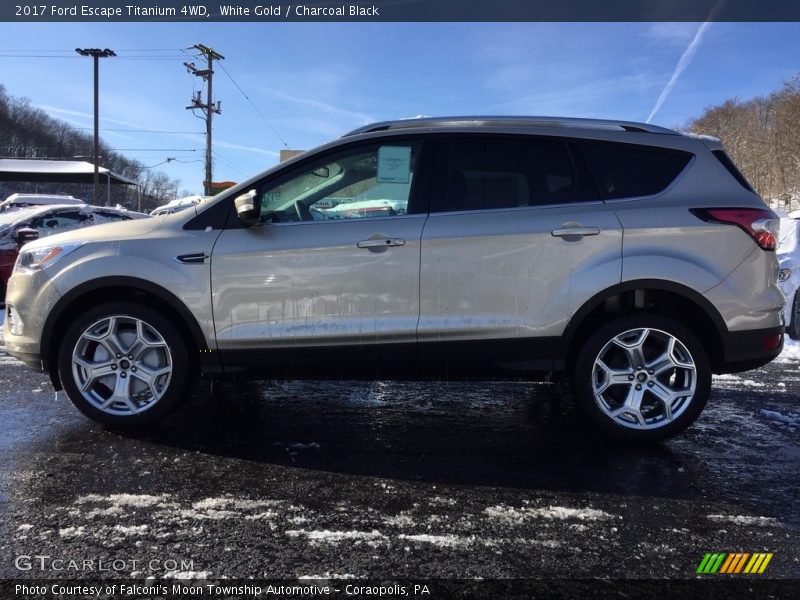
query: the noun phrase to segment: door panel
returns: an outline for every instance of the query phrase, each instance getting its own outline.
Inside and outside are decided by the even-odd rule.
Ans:
[[[443,360],[452,365],[472,361],[477,367],[489,363],[519,363],[514,369],[549,368],[546,361],[558,354],[557,342],[573,313],[598,291],[621,281],[622,232],[618,219],[597,197],[580,155],[563,140],[534,136],[455,136],[437,148],[437,166],[448,174],[435,185],[431,213],[423,231],[421,259],[419,343],[422,360]]]
[[[213,303],[219,350],[233,348],[259,348],[302,345],[373,344],[380,342],[414,342],[418,317],[420,240],[425,214],[381,219],[360,219],[261,226],[248,229],[224,230],[215,247],[212,260]],[[404,240],[404,245],[358,248],[359,242],[378,239]]]
[[[421,313],[418,333],[420,342],[507,338],[523,338],[561,335],[572,314],[595,293],[620,281],[622,234],[616,216],[601,203],[583,203],[554,207],[539,207],[466,213],[440,213],[431,215],[425,227],[421,261]],[[553,235],[553,231],[569,227],[598,228],[599,232],[593,235]]]
[[[214,317],[219,350],[265,350],[270,362],[305,363],[313,370],[315,360],[345,370],[355,361],[376,362],[378,344],[387,344],[415,355],[419,300],[420,239],[427,213],[420,205],[426,201],[420,142],[412,139],[396,139],[350,145],[313,158],[252,188],[261,209],[259,227],[224,229],[214,248],[211,265]],[[257,351],[244,355],[247,362],[258,361]],[[313,349],[328,349],[325,360]],[[288,351],[276,354],[281,347]]]

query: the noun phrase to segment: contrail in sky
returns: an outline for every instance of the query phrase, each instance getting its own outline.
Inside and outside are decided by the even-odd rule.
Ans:
[[[669,81],[662,91],[651,112],[646,121],[649,124],[652,119],[661,107],[677,82],[680,76],[690,63],[694,56],[700,44],[705,33],[712,23],[707,21],[701,24],[692,40],[682,54]]]
[[[677,82],[683,72],[691,62],[702,41],[703,37],[717,15],[727,0],[718,0],[711,9],[706,21],[700,25],[694,37],[682,54],[669,81],[661,93],[646,122],[650,123],[652,119],[661,107]]]

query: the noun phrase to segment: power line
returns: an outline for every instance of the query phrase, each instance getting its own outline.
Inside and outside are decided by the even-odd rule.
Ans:
[[[183,53],[186,50],[183,48],[165,48],[147,49],[143,49],[130,49],[120,50],[118,51],[125,52],[170,52],[174,51]]]
[[[131,151],[154,152],[194,152],[198,149],[185,149],[187,148],[177,149],[172,148],[166,149],[160,149],[138,148],[117,148],[115,149],[111,149],[111,151]]]
[[[75,56],[48,54],[6,54],[0,53],[0,58],[38,58],[61,59],[77,59],[81,56]],[[150,61],[170,61],[183,60],[183,56],[177,55],[175,56],[117,56],[117,60]]]
[[[283,143],[284,147],[288,149],[289,147],[286,141],[275,129],[270,122],[257,106],[244,91],[238,83],[233,78],[224,66],[220,64],[221,68],[226,75],[254,109],[257,113],[266,123],[279,140]]]
[[[219,161],[226,166],[242,174],[242,175],[249,176],[250,174],[226,159],[225,159],[220,156],[218,151],[214,151],[213,155],[215,159]]]
[[[123,129],[101,128],[101,131],[108,132],[123,132],[146,133],[180,134],[204,135],[204,132],[186,131],[157,130],[135,129]],[[69,127],[69,129],[78,130],[90,130],[90,127]]]

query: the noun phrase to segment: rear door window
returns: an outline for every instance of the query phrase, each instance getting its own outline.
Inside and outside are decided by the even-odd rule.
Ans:
[[[566,144],[562,141],[538,138],[468,137],[451,139],[446,197],[444,205],[438,209],[446,211],[468,211],[526,207],[574,202],[577,198],[577,182],[576,171]]]

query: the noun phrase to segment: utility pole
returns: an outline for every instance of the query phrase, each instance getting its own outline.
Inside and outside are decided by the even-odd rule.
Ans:
[[[202,78],[207,84],[207,103],[202,103],[202,93],[198,90],[192,99],[192,104],[186,107],[187,110],[201,109],[205,115],[206,125],[206,146],[204,192],[206,196],[211,195],[212,171],[212,122],[213,114],[221,114],[220,101],[214,103],[212,94],[213,70],[213,60],[224,60],[224,57],[212,49],[201,44],[197,44],[192,47],[205,57],[207,62],[207,69],[197,69],[194,63],[183,63],[189,73]]]
[[[100,200],[99,177],[99,58],[112,57],[116,56],[115,52],[109,49],[88,48],[84,49],[76,48],[75,51],[82,56],[89,56],[93,57],[94,74],[94,132],[93,155],[94,168],[93,185],[93,204],[98,206]],[[106,205],[110,204],[107,197]]]

